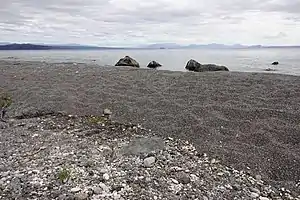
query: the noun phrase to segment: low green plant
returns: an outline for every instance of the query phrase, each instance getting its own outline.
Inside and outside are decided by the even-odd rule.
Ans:
[[[60,170],[58,174],[58,178],[62,183],[66,183],[71,177],[71,170],[65,167],[64,167],[61,169]]]
[[[3,121],[4,121],[5,113],[6,115],[7,109],[10,105],[11,107],[12,102],[12,98],[11,97],[8,93],[2,92],[0,90],[0,120]]]
[[[89,116],[87,119],[87,121],[91,124],[96,124],[105,123],[107,119],[105,117],[99,116]]]

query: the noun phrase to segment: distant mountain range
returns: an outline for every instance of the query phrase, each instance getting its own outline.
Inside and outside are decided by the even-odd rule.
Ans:
[[[300,46],[272,46],[254,45],[244,45],[238,44],[230,45],[218,44],[214,43],[210,44],[201,44],[203,45],[196,44],[184,45],[180,45],[173,43],[165,43],[161,44],[153,44],[145,46],[144,47],[144,48],[155,49],[245,49],[254,48],[252,49],[261,48],[300,48]]]
[[[125,49],[123,48],[117,48],[105,47],[89,46],[73,44],[59,45],[50,45],[32,44],[6,44],[0,43],[0,50],[89,50],[114,49]]]
[[[46,44],[20,44],[12,43],[14,44],[8,43],[0,42],[0,50],[98,50],[121,49],[247,49],[251,48],[255,49],[260,48],[300,48],[300,46],[270,46],[254,45],[250,46],[238,44],[233,45],[215,44],[216,43],[210,44],[200,45],[196,44],[192,44],[184,46],[185,45],[179,45],[175,43],[168,43],[154,44],[136,47],[137,48],[128,48],[118,47],[120,48],[112,47],[103,47],[73,44],[48,45]]]

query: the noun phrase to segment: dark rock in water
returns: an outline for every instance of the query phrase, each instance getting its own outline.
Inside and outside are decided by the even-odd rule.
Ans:
[[[213,64],[201,64],[198,62],[192,59],[190,60],[189,60],[185,68],[190,71],[198,72],[213,71],[229,71],[229,69],[227,67],[223,66],[221,66]]]
[[[277,62],[273,62],[272,65],[278,65],[280,63],[276,61]]]
[[[266,71],[278,71],[275,69],[268,68],[266,69],[264,70]]]
[[[189,60],[185,68],[190,71],[194,71],[202,66],[201,65],[199,62],[198,62],[192,59],[190,60]]]
[[[147,67],[150,68],[157,68],[162,66],[162,65],[155,61],[153,61],[149,63]]]
[[[116,66],[130,66],[139,68],[140,66],[138,62],[132,58],[128,56],[124,56],[126,57],[120,59],[115,65]]]

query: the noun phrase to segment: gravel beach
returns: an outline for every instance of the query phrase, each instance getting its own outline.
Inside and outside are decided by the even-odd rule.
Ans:
[[[106,191],[104,199],[122,198],[127,199],[294,199],[300,194],[300,77],[275,74],[224,72],[194,73],[120,67],[104,67],[93,65],[70,63],[57,63],[10,61],[0,61],[0,87],[12,95],[13,102],[8,112],[8,123],[1,123],[0,156],[0,190],[5,191],[3,199],[11,198],[20,193],[20,180],[30,183],[27,190],[35,191],[31,182],[38,178],[36,194],[27,194],[25,199],[35,195],[36,199],[66,198],[96,199]],[[93,152],[94,148],[114,149],[122,151],[122,147],[142,136],[150,138],[159,138],[164,145],[158,145],[154,152],[148,150],[139,155],[117,153],[112,157]],[[112,125],[108,122],[103,128],[86,125],[87,116],[93,115],[100,116],[105,108],[112,111],[112,119],[119,123]],[[58,182],[56,174],[64,167],[83,177],[82,181],[74,178],[63,184]],[[82,160],[92,160],[91,171],[102,179],[92,178],[87,174],[89,167],[81,166]],[[17,187],[12,189],[7,182],[11,183],[15,180]],[[45,174],[48,161],[50,167],[49,176]],[[99,188],[99,195],[91,188],[95,186]],[[124,180],[134,180],[137,175],[137,182],[124,182]],[[171,172],[173,167],[179,167],[176,173]],[[170,158],[168,152],[176,157],[175,161]],[[97,167],[110,169],[106,173]],[[40,186],[40,179],[48,184]],[[128,168],[132,168],[132,174],[128,175]],[[86,131],[94,133],[85,137]],[[69,119],[68,114],[77,116]],[[194,175],[198,177],[201,173],[205,174],[198,179]],[[118,187],[115,193],[114,182]],[[113,175],[114,171],[122,174]],[[74,154],[63,154],[64,151]],[[146,198],[138,198],[140,194]],[[156,181],[161,187],[155,186]],[[141,175],[135,174],[141,170]],[[160,175],[166,179],[159,179]],[[83,144],[82,150],[78,147]]]

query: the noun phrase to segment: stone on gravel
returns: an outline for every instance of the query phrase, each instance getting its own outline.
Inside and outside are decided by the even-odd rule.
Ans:
[[[183,184],[187,184],[191,182],[191,180],[188,174],[183,172],[179,172],[176,176],[177,180],[181,183]]]
[[[250,191],[255,193],[260,194],[260,190],[256,188],[250,187]]]
[[[103,173],[103,178],[106,182],[107,181],[111,178],[110,177],[106,172],[104,175]]]
[[[73,187],[70,191],[73,193],[76,193],[82,190],[80,189],[82,188],[76,187],[74,189]]]
[[[105,117],[110,118],[112,114],[112,111],[108,109],[104,109],[103,114]]]
[[[152,156],[151,157],[145,158],[144,161],[144,166],[147,167],[152,167],[154,164],[156,160],[156,158]]]
[[[215,71],[229,71],[227,67],[223,66],[221,66],[213,64],[201,64],[198,62],[192,59],[190,60],[189,60],[185,68],[190,71],[198,72]]]
[[[103,190],[101,187],[100,187],[94,186],[96,187],[92,187],[92,190],[94,194],[101,194]]]
[[[151,61],[147,66],[149,68],[155,68],[153,69],[163,66],[161,64],[155,61]]]
[[[78,193],[74,195],[75,199],[76,200],[87,200],[89,197],[90,196],[86,193],[81,192],[79,193]]]
[[[140,66],[138,62],[132,58],[128,56],[124,56],[126,57],[120,59],[115,65],[116,66],[128,66],[135,67],[139,68]]]
[[[269,200],[269,198],[265,197],[259,197],[259,200]]]
[[[101,189],[105,192],[109,192],[110,188],[106,185],[104,183],[100,183],[99,186],[100,188],[101,186]]]
[[[260,195],[258,193],[252,192],[250,194],[251,199],[252,198],[258,198]]]

